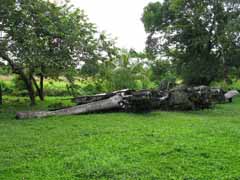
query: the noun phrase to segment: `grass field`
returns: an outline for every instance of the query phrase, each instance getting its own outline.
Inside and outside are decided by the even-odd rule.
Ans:
[[[219,105],[214,109],[195,112],[154,112],[147,114],[130,114],[124,113],[94,114],[75,116],[57,117],[53,117],[42,119],[34,119],[23,121],[19,121],[15,120],[14,116],[16,109],[20,109],[20,103],[23,111],[29,107],[22,107],[25,101],[14,101],[10,99],[2,109],[0,115],[0,180],[62,180],[89,179],[106,180],[115,179],[128,180],[143,179],[149,180],[156,179],[209,180],[223,180],[240,179],[240,99],[236,99],[232,104]],[[53,98],[48,98],[47,105],[58,99]],[[44,109],[45,105],[41,104],[35,109]]]
[[[2,84],[3,90],[3,94],[9,96],[22,96],[27,95],[27,91],[25,87],[24,88],[24,83],[18,80],[16,76],[10,75],[1,75],[0,73],[0,83]],[[83,79],[79,78],[75,78],[75,89],[74,89],[76,94],[80,96],[81,95],[90,95],[94,94],[101,93],[104,91],[112,91],[107,89],[102,85],[103,84],[97,83],[96,79],[92,78],[85,78]],[[59,79],[57,80],[49,79],[45,79],[44,84],[44,91],[45,95],[50,96],[56,97],[57,96],[69,96],[71,95],[67,87],[71,84],[63,77],[59,77]]]

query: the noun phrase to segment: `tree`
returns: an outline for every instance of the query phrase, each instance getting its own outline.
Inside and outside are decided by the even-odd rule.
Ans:
[[[111,62],[119,57],[120,57],[120,50],[116,45],[116,44],[115,40],[110,37],[106,32],[101,32],[97,38],[97,41],[94,43],[96,43],[94,47],[95,51],[94,50],[95,54],[91,58],[89,57],[87,61],[84,61],[84,65],[82,66],[80,70],[80,74],[84,76],[89,76],[93,77],[98,75],[100,72],[102,67],[101,65],[106,62]]]
[[[142,19],[145,29],[148,34],[147,45],[147,49],[152,55],[159,56],[159,55],[169,57],[171,58],[172,62],[176,64],[178,72],[187,84],[203,84],[207,85],[214,80],[222,77],[223,72],[222,70],[225,66],[228,55],[232,53],[236,50],[236,46],[239,38],[239,27],[232,28],[232,27],[228,25],[234,22],[239,22],[240,2],[233,0],[181,0],[166,0],[162,3],[158,2],[150,4],[144,8],[144,13]],[[231,48],[229,48],[231,43]]]
[[[0,31],[3,32],[4,36],[1,40],[0,56],[11,68],[13,73],[18,74],[24,82],[29,93],[31,104],[35,104],[35,88],[41,100],[44,100],[43,84],[45,78],[50,77],[52,78],[57,77],[75,69],[79,65],[80,61],[87,61],[95,56],[95,48],[98,40],[94,37],[96,32],[95,26],[89,22],[82,10],[74,9],[66,4],[62,6],[58,6],[45,0],[20,0],[16,2],[15,0],[10,0],[1,2],[0,17]],[[39,83],[37,82],[39,78]]]
[[[3,84],[1,80],[0,81],[0,108],[3,103]],[[1,70],[4,69],[6,65],[0,61],[0,69]],[[1,75],[1,71],[0,72],[0,76]]]
[[[226,6],[228,14],[226,23],[224,29],[225,27],[224,33],[219,36],[220,45],[221,59],[222,60],[223,78],[226,83],[231,81],[229,75],[233,75],[234,74],[236,78],[239,78],[239,72],[240,64],[239,60],[240,56],[240,8],[240,2],[238,1],[231,0],[226,3]]]
[[[175,67],[170,61],[166,60],[156,59],[158,60],[154,60],[151,64],[151,68],[152,72],[151,79],[152,80],[158,84],[158,85],[164,80],[168,81],[172,80],[176,80],[176,69]]]
[[[100,70],[99,75],[98,73],[99,78],[103,80],[103,83],[105,83],[108,90],[116,90],[129,88],[130,89],[137,89],[148,88],[150,85],[150,73],[149,69],[146,65],[146,62],[144,62],[144,57],[143,53],[138,53],[133,50],[128,51],[126,50],[121,50],[123,51],[119,52],[119,56],[111,60],[107,61],[106,61],[100,65]]]
[[[0,107],[3,103],[3,93],[2,90],[3,92],[2,87],[2,83],[0,81]]]

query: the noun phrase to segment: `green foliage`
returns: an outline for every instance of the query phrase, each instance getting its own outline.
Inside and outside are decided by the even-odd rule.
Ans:
[[[9,75],[10,74],[10,70],[9,70],[8,66],[2,63],[1,62],[0,60],[0,75]]]
[[[43,80],[47,78],[55,78],[69,74],[69,71],[73,75],[82,63],[85,63],[84,68],[85,73],[93,75],[98,71],[98,62],[102,62],[115,56],[118,50],[115,46],[114,42],[108,38],[106,34],[102,33],[98,33],[94,24],[90,23],[87,17],[82,10],[74,8],[67,3],[61,6],[59,6],[49,1],[41,0],[31,1],[33,0],[25,0],[16,2],[15,0],[1,2],[0,21],[0,30],[4,35],[0,42],[1,46],[0,55],[9,65],[14,73],[18,74],[25,84],[33,104],[34,104],[34,87],[37,91],[39,97],[43,97]],[[39,79],[39,83],[34,82]]]
[[[110,61],[110,62],[119,57],[120,51],[120,49],[116,47],[116,43],[114,39],[113,39],[108,35],[104,32],[100,33],[98,38],[97,39],[97,43],[94,50],[95,54],[94,54],[93,58],[88,58],[88,60],[86,61],[84,61],[84,63],[80,70],[80,76],[93,77],[97,76],[102,70],[100,69],[102,68],[101,64],[106,63]]]
[[[227,83],[223,81],[218,82],[214,82],[210,85],[213,87],[217,87],[222,88],[226,91],[230,90],[234,90],[232,89],[240,91],[240,80],[233,79],[232,81],[231,79],[231,83]]]
[[[151,68],[152,72],[151,78],[155,83],[159,85],[161,81],[166,80],[170,80],[174,79],[176,80],[177,78],[176,73],[176,69],[175,67],[170,61],[166,60],[156,60],[151,64]]]
[[[0,83],[2,87],[2,92],[5,94],[12,94],[13,90],[13,89],[9,84],[8,82],[2,81],[0,78]]]
[[[239,37],[240,33],[239,20],[240,5],[239,1],[233,1],[221,0],[217,1],[201,0],[203,1],[193,0],[188,1],[184,0],[167,0],[162,3],[158,2],[152,3],[145,7],[142,19],[145,29],[148,34],[147,49],[149,53],[155,56],[162,56],[169,57],[177,67],[177,71],[187,84],[196,85],[203,84],[207,85],[214,80],[228,77],[225,70],[229,64],[230,67],[234,66],[231,61],[239,53]]]
[[[19,121],[14,118],[15,111],[20,110],[33,110],[32,108],[25,106],[27,100],[19,98],[19,102],[10,97],[6,97],[6,103],[1,111],[0,118],[0,179],[8,180],[17,179],[45,179],[49,180],[58,179],[138,179],[198,179],[202,180],[211,179],[219,179],[226,180],[240,178],[239,149],[240,125],[239,118],[240,98],[236,99],[232,104],[219,105],[216,109],[194,112],[155,112],[147,114],[131,114],[123,113],[95,114],[76,116],[52,117],[41,119],[32,119],[25,121]],[[63,102],[62,98],[46,98],[46,102],[43,103],[39,102],[35,110],[47,109],[47,106],[53,103],[62,102],[68,106],[70,102]]]
[[[130,89],[139,89],[150,88],[154,86],[150,79],[150,70],[146,65],[141,56],[140,58],[128,52],[122,52],[121,56],[118,58],[111,61],[108,61],[102,64],[99,78],[103,79],[105,85],[107,90],[109,91],[123,89],[129,88]]]
[[[13,76],[13,78],[10,83],[11,83],[10,89],[11,87],[12,89],[11,95],[18,96],[27,96],[28,94],[27,89],[26,91],[26,86],[24,82],[20,77],[16,75],[17,76]]]

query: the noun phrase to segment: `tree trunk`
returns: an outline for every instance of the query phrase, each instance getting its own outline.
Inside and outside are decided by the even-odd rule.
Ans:
[[[223,67],[224,65],[223,69],[224,83],[227,84],[228,84],[228,68],[224,62],[224,64]]]
[[[64,109],[53,111],[47,111],[29,112],[19,112],[16,114],[16,118],[19,119],[34,118],[38,118],[56,115],[74,115],[87,113],[100,111],[113,109],[117,108],[121,108],[121,102],[123,99],[121,95],[116,95],[112,97],[107,99],[94,102],[86,104],[76,106]]]
[[[44,77],[42,73],[40,76],[40,100],[44,101]]]
[[[31,80],[29,80],[25,81],[25,82],[28,92],[30,100],[30,105],[33,106],[36,104],[35,97],[35,93],[32,82]]]
[[[228,68],[226,64],[226,60],[225,59],[223,49],[221,52],[222,56],[222,60],[223,70],[223,79],[225,84],[228,84]]]
[[[35,101],[35,96],[34,89],[32,83],[31,76],[28,77],[24,72],[22,67],[17,66],[5,53],[0,52],[0,57],[7,61],[12,69],[13,73],[18,74],[24,82],[27,88],[31,104],[31,105],[35,105],[36,104]]]
[[[37,91],[37,93],[41,101],[44,101],[44,97],[43,82],[43,78],[40,78],[40,88],[38,85],[36,79],[32,76],[31,78]]]
[[[0,107],[3,103],[3,99],[2,97],[3,95],[2,90],[2,86],[0,82]]]
[[[28,90],[31,103],[29,104],[32,106],[34,106],[36,104],[35,99],[35,92],[32,80],[33,73],[32,75],[32,70],[30,69],[29,75],[25,77],[29,77],[27,78],[25,84],[26,82],[26,86]]]

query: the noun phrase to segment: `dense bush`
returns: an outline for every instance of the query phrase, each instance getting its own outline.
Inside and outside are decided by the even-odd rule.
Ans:
[[[228,90],[233,90],[231,89],[240,90],[240,80],[231,80],[231,83],[230,81],[227,83],[223,81],[218,82],[214,82],[210,85],[214,87],[218,87],[222,88],[227,91]]]
[[[166,60],[155,60],[157,61],[153,61],[151,65],[152,74],[151,75],[151,80],[155,82],[156,84],[160,84],[163,80],[170,80],[177,79],[176,72],[176,68],[170,61]]]
[[[13,93],[13,86],[12,88],[11,83],[2,81],[0,79],[0,83],[2,87],[2,92],[3,90],[4,95],[8,95]]]
[[[136,57],[132,57],[130,53],[123,52],[120,57],[111,61],[106,62],[101,65],[101,71],[98,77],[98,78],[103,80],[103,88],[101,89],[104,89],[108,91],[112,91],[122,89],[142,89],[155,87],[154,81],[153,83],[150,78],[151,74],[151,70],[149,66],[145,63],[143,59]]]
[[[27,96],[28,94],[27,89],[26,91],[26,87],[24,81],[18,76],[14,76],[12,80],[11,79],[12,85],[12,94],[16,96]]]

